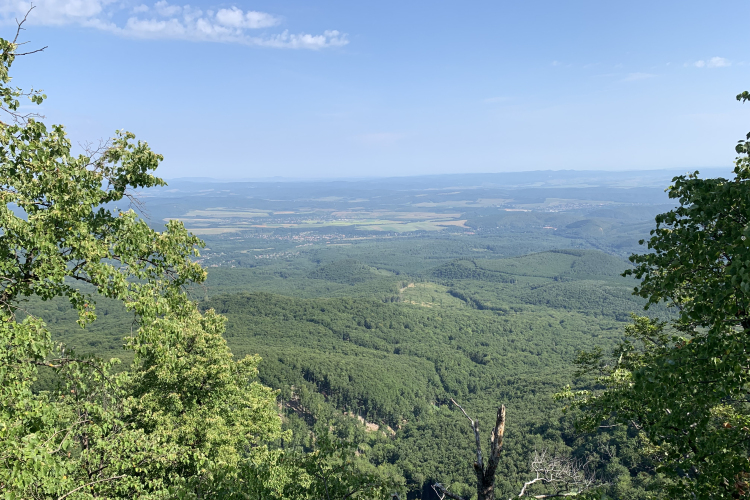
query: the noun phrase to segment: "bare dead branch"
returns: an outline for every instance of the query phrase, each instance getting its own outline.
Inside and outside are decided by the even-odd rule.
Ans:
[[[17,26],[16,33],[12,43],[17,47],[25,44],[29,42],[17,42],[21,32],[26,29],[22,27],[27,20],[28,16],[35,7],[32,3],[20,22],[17,18],[15,19]],[[49,47],[45,45],[45,47],[31,51],[23,53],[16,53],[15,56],[22,56],[40,52]]]
[[[466,500],[465,498],[450,492],[446,489],[439,483],[432,484],[433,489],[440,499],[440,500],[444,500],[445,498],[449,498],[455,500]]]
[[[474,421],[467,413],[460,404],[458,404],[455,400],[451,398],[450,401],[461,410],[464,415],[465,415],[472,425],[473,428],[474,422]]]
[[[553,487],[556,491],[550,494],[530,495],[534,498],[550,498],[577,495],[590,488],[597,483],[595,474],[590,469],[588,460],[584,461],[563,455],[551,454],[547,449],[540,451],[535,451],[531,463],[531,470],[537,476],[525,483],[517,497],[522,497],[527,494],[527,489],[538,483]]]
[[[478,421],[471,418],[461,405],[451,398],[450,401],[459,408],[469,421],[474,433],[476,448],[476,460],[473,465],[477,481],[477,500],[493,500],[495,476],[503,444],[506,418],[506,411],[504,405],[497,409],[496,422],[490,436],[490,451],[486,466],[483,459]],[[435,483],[432,487],[440,497],[442,492],[441,500],[445,498],[464,500],[463,498],[450,492],[439,483]]]
[[[480,470],[484,473],[484,466],[481,448],[480,435],[479,430],[478,421],[473,420],[459,404],[455,400],[451,399],[449,400],[458,407],[467,418],[470,422],[472,429],[474,433],[476,444],[476,449],[477,459],[474,465],[475,469]]]
[[[21,27],[26,21],[29,14],[35,7],[33,4],[30,4],[30,7],[24,16],[24,18],[19,22],[17,18],[15,20],[17,24],[17,29],[16,34],[12,43],[15,45],[19,45],[17,41],[21,31],[25,29]]]
[[[31,51],[21,53],[17,53],[14,55],[19,56],[23,56],[32,54],[44,51],[44,50],[49,47],[47,46],[42,47],[42,48]]]
[[[490,455],[489,460],[485,474],[494,477],[502,449],[504,436],[505,427],[506,411],[503,404],[497,411],[496,422],[490,438]]]
[[[571,492],[567,493],[544,494],[536,495],[532,496],[532,498],[539,499],[555,498],[571,496],[576,496],[580,493],[578,492]]]

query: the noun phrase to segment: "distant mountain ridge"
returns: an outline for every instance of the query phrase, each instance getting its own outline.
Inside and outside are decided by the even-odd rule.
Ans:
[[[443,174],[395,177],[309,178],[287,178],[281,177],[218,179],[209,177],[186,177],[167,179],[168,183],[181,185],[198,184],[204,188],[208,184],[226,184],[230,183],[255,184],[327,184],[333,186],[345,184],[369,185],[371,189],[393,188],[399,186],[403,189],[425,189],[426,185],[434,189],[440,189],[476,187],[524,188],[583,187],[618,187],[622,188],[645,187],[662,187],[669,184],[673,177],[694,171],[690,169],[655,169],[650,170],[615,171],[599,170],[544,170],[516,172]],[[703,177],[732,177],[731,167],[708,167],[697,169]]]

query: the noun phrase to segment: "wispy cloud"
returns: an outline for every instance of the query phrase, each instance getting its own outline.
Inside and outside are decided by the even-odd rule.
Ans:
[[[728,60],[722,57],[713,57],[707,60],[698,60],[692,63],[686,63],[685,66],[693,66],[699,68],[715,68],[726,67],[731,66],[732,63]]]
[[[712,57],[707,63],[707,67],[711,68],[722,67],[727,67],[731,65],[731,62],[724,58],[720,57]]]
[[[656,75],[648,73],[645,73],[637,72],[635,73],[629,73],[622,81],[628,82],[633,81],[637,81],[652,78],[656,76]]]
[[[280,33],[253,32],[279,26],[283,19],[268,13],[241,9],[235,6],[206,11],[187,5],[171,4],[165,0],[148,5],[127,6],[115,0],[36,0],[36,7],[29,16],[28,24],[61,26],[68,25],[82,26],[109,32],[126,37],[152,39],[176,39],[192,41],[235,43],[255,46],[297,49],[321,49],[346,45],[348,41],[347,35],[336,30],[326,30],[322,34],[294,33],[285,30]],[[22,0],[0,0],[0,21],[9,22],[24,15],[29,10],[29,3]]]

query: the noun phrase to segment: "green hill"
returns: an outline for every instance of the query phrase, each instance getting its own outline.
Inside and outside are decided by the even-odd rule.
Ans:
[[[634,281],[618,276],[629,264],[621,259],[594,250],[553,250],[516,257],[456,259],[426,269],[419,263],[412,275],[383,272],[359,259],[337,259],[321,265],[300,259],[280,262],[265,267],[209,270],[209,286],[200,297],[202,309],[213,308],[228,318],[226,336],[234,355],[261,354],[260,379],[279,391],[287,427],[302,436],[317,425],[333,427],[343,437],[362,443],[374,463],[394,463],[417,492],[434,480],[471,484],[472,474],[467,462],[473,442],[464,417],[450,408],[449,397],[459,400],[470,413],[489,423],[499,402],[509,407],[508,443],[503,467],[511,472],[498,483],[503,496],[513,494],[528,475],[527,454],[543,441],[558,447],[579,446],[576,435],[561,422],[562,416],[550,395],[572,380],[572,361],[578,350],[612,346],[623,334],[623,321],[643,304],[630,295]],[[33,300],[28,306],[55,326],[56,337],[83,352],[121,356],[122,337],[130,332],[131,318],[123,309],[99,299],[99,320],[85,330],[78,328],[67,302]],[[360,417],[384,432],[367,432],[354,416]],[[55,382],[43,375],[39,388]],[[300,438],[288,445],[302,446]],[[225,289],[234,293],[214,295]]]
[[[352,285],[376,279],[390,273],[386,272],[381,272],[355,259],[341,259],[319,267],[307,275],[308,278],[324,280],[342,284],[348,284]]]

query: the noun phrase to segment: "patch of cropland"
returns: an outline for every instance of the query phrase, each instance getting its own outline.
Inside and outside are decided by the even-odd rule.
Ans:
[[[517,255],[554,248],[592,248],[625,257],[638,249],[637,241],[650,230],[654,215],[670,208],[663,189],[655,187],[655,179],[669,178],[666,172],[614,175],[607,173],[592,174],[592,183],[581,183],[581,178],[572,172],[541,172],[528,174],[480,175],[453,178],[450,184],[443,176],[384,180],[322,182],[222,182],[178,180],[167,188],[152,190],[145,199],[152,223],[156,226],[175,218],[182,220],[189,229],[205,238],[210,246],[201,256],[206,266],[252,267],[271,261],[296,258],[330,245],[364,245],[399,239],[430,239],[447,243],[445,257],[460,257],[449,253],[454,239],[469,238],[479,248],[493,246],[504,256]],[[377,268],[400,265],[388,258],[376,263],[364,260],[354,253],[339,258],[353,258]],[[405,267],[413,268],[418,263],[413,259]],[[401,257],[411,256],[408,252],[398,252]]]

